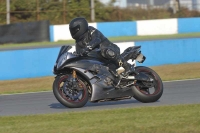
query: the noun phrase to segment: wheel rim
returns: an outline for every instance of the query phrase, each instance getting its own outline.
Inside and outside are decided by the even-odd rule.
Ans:
[[[140,69],[136,71],[141,72],[149,76],[151,77],[149,78],[153,78],[154,81],[153,82],[154,86],[150,88],[147,87],[143,87],[135,86],[139,91],[145,95],[150,96],[156,95],[160,92],[161,88],[161,85],[157,76],[153,73],[145,69]],[[147,82],[141,81],[139,82],[142,82],[144,84],[148,84]]]
[[[62,77],[59,81],[58,86],[58,90],[61,97],[65,100],[69,102],[78,103],[83,101],[86,97],[86,89],[87,89],[85,85],[82,80],[78,79],[77,78],[78,82],[77,80],[79,86],[79,90],[71,88],[69,79],[71,77],[67,76]]]

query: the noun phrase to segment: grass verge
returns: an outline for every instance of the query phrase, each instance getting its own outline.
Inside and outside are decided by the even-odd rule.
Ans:
[[[83,112],[60,113],[56,114],[35,115],[27,116],[18,116],[0,117],[0,133],[38,133],[42,132],[53,133],[61,133],[65,132],[70,133],[200,133],[200,104],[196,104],[194,105],[184,105],[172,106],[150,107],[130,108],[110,110],[91,111]]]
[[[110,37],[109,40],[113,42],[117,42],[132,41],[137,41],[148,40],[165,39],[170,39],[183,38],[200,37],[200,33],[187,33],[185,34],[181,34],[165,35],[156,35],[140,36],[128,36],[114,37]],[[8,44],[0,45],[0,50],[8,49],[30,47],[45,47],[54,46],[59,45],[57,46],[64,45],[71,45],[75,43],[75,41],[73,40],[65,40],[67,41],[50,42],[35,42],[31,43],[17,44]]]
[[[54,80],[54,77],[52,76],[48,77],[38,78],[22,79],[16,80],[0,81],[0,94],[20,93],[26,92],[30,92],[45,91],[52,90],[52,84]],[[163,81],[177,80],[184,79],[200,78],[200,63],[186,63],[188,64],[169,65],[160,66],[152,67],[160,76]]]

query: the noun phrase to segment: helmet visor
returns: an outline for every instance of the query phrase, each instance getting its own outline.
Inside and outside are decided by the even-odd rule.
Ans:
[[[73,37],[80,29],[80,25],[77,25],[77,26],[70,28],[70,32]]]

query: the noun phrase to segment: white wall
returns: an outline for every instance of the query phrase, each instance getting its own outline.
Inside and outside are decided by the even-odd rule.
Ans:
[[[178,32],[178,20],[176,19],[160,19],[156,20],[144,20],[135,22],[137,23],[137,35],[156,35],[173,34],[177,34]]]
[[[54,40],[55,42],[61,40],[71,40],[72,39],[69,31],[69,24],[65,24],[67,25],[54,25]]]
[[[54,41],[57,42],[55,41],[65,40],[69,40],[73,39],[71,36],[69,29],[69,24],[64,24],[66,25],[54,25],[54,34],[53,32],[54,36]],[[93,26],[95,29],[97,26],[97,24],[95,23],[89,23],[89,26]]]

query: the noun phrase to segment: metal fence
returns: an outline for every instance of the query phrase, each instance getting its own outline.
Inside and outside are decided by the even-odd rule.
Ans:
[[[134,15],[133,17],[129,16],[129,18],[125,18],[126,14],[126,10],[137,10],[135,9],[149,10],[158,9],[167,10],[171,9],[171,12],[175,13],[180,10],[180,7],[184,7],[191,11],[192,10],[200,11],[200,0],[196,0],[195,3],[190,0],[185,2],[181,2],[178,0],[120,0],[116,0],[112,4],[107,0],[0,0],[0,24],[6,24],[18,22],[36,21],[43,20],[49,20],[53,24],[63,24],[68,23],[73,18],[79,16],[83,16],[87,18],[90,22],[107,21],[111,21],[111,19],[106,19],[105,17],[109,18],[117,17],[112,21],[119,21],[134,20]],[[152,17],[144,17],[145,20]],[[107,8],[106,12],[105,13],[104,8]],[[114,10],[110,10],[111,8],[115,8]],[[176,17],[175,15],[171,17]],[[170,15],[167,16],[170,17]]]
[[[91,20],[89,21],[94,21],[94,0],[91,0],[87,2],[89,3],[87,7],[82,7],[77,9],[76,7],[71,7],[67,6],[69,5],[71,1],[69,0],[21,0],[0,0],[0,24],[6,24],[18,22],[34,21],[45,20],[53,20],[58,24],[66,23],[70,20],[68,20],[68,16],[70,12],[74,11],[80,14],[81,14],[82,11],[87,11],[88,14],[91,14]],[[80,0],[76,0],[78,4]]]

